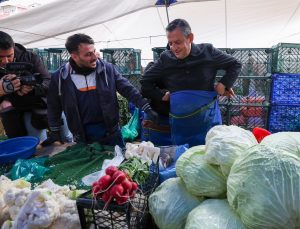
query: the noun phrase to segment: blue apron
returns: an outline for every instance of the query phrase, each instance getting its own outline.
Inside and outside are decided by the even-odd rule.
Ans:
[[[102,123],[99,123],[95,124],[88,124],[84,126],[87,143],[98,142],[103,145],[108,145],[112,146],[119,145],[121,148],[125,146],[124,141],[121,134],[120,128],[114,133],[112,135],[108,135],[107,130],[104,124]]]
[[[157,129],[155,126],[148,126],[144,124],[144,121],[150,121],[146,113],[143,112],[143,118],[142,129],[141,140],[144,141],[151,141],[154,145],[159,146],[167,146],[172,144],[170,126],[169,121],[169,117],[159,115],[159,125],[157,125]]]
[[[176,92],[171,94],[170,99],[170,119],[172,138],[172,142],[176,145],[189,144],[189,147],[205,144],[205,138],[208,131],[213,126],[222,124],[221,115],[217,99],[217,93],[213,91],[188,90]]]

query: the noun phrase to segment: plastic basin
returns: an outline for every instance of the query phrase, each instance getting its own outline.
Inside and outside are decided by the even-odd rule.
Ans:
[[[0,164],[8,163],[12,163],[19,159],[24,159],[28,158],[34,154],[36,150],[36,146],[38,145],[39,141],[40,140],[36,137],[27,136],[23,137],[19,137],[6,140],[7,141],[0,142]]]

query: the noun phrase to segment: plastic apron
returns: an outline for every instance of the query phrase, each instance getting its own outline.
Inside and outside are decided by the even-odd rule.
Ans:
[[[159,124],[155,124],[148,118],[146,113],[143,112],[142,130],[141,139],[143,141],[151,141],[154,145],[159,146],[167,146],[172,144],[170,126],[169,121],[169,117],[159,115]]]
[[[172,142],[176,145],[189,144],[190,147],[205,144],[205,138],[208,131],[213,126],[222,124],[221,115],[217,99],[217,93],[213,91],[187,90],[185,91],[179,91],[171,94],[170,99],[170,119],[172,138]]]

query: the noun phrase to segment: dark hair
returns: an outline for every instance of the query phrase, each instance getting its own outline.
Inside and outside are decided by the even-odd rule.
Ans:
[[[93,39],[89,36],[85,34],[79,33],[68,37],[66,42],[65,46],[69,53],[76,52],[78,51],[79,45],[83,43],[86,44],[94,44],[94,43]]]
[[[5,50],[7,50],[14,47],[14,45],[15,47],[14,42],[11,36],[8,34],[2,31],[0,31],[0,49]]]
[[[167,28],[166,26],[166,31],[171,32],[178,28],[182,31],[185,36],[188,36],[191,32],[191,28],[189,24],[186,20],[182,19],[176,19],[174,20],[168,24]]]

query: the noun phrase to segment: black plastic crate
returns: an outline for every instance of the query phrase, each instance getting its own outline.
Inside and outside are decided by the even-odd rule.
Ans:
[[[247,103],[243,104],[238,104],[222,105],[221,111],[222,115],[223,124],[230,125],[235,125],[241,127],[245,129],[251,130],[255,127],[260,127],[268,129],[268,124],[269,106],[260,105],[254,104],[250,105]]]
[[[237,80],[235,82],[233,86],[233,89],[235,93],[235,97],[229,98],[222,96],[219,97],[219,103],[222,104],[233,104],[231,103],[243,104],[247,103],[250,105],[254,104],[265,105],[269,105],[271,89],[271,76],[248,76],[250,77],[243,76],[239,76]],[[216,81],[219,81],[221,77],[217,77]]]
[[[273,105],[278,104],[276,105],[285,104],[292,105],[296,104],[300,104],[300,74],[286,74],[283,73],[279,74],[273,74],[272,77],[272,94],[271,101]]]
[[[139,186],[139,190],[136,194],[134,198],[128,203],[122,205],[118,205],[114,202],[110,203],[107,209],[103,210],[105,203],[100,199],[91,199],[91,191],[87,192],[83,194],[78,198],[76,202],[80,220],[82,229],[87,229],[91,228],[100,229],[144,229],[149,228],[149,225],[151,225],[151,218],[148,207],[148,198],[158,185],[159,173],[159,169],[158,164],[156,165],[152,164],[150,167],[150,176],[143,185]]]
[[[242,63],[242,67],[241,71],[240,76],[266,76],[268,72],[269,74],[271,71],[272,52],[270,48],[237,48],[233,49],[228,49],[227,52],[228,53],[237,59]]]
[[[274,132],[287,131],[300,131],[300,104],[296,104],[298,105],[274,105],[271,107],[269,123],[269,128],[271,132],[276,133]]]
[[[99,50],[104,53],[103,54],[103,59],[106,61],[111,63],[115,65],[119,72],[123,75],[141,75],[141,50],[137,49],[129,48],[115,48],[113,49],[105,49]]]
[[[280,43],[272,47],[272,73],[300,73],[300,44],[286,43]]]

